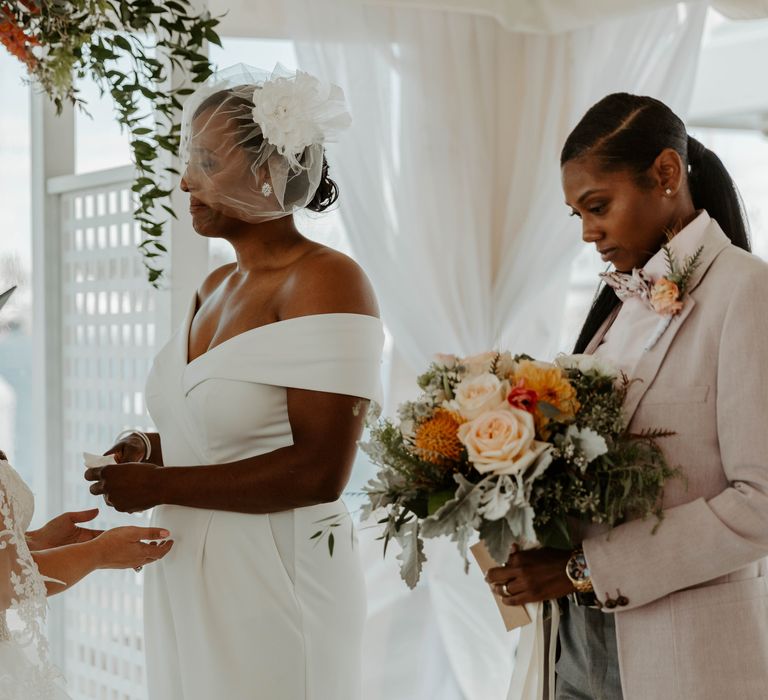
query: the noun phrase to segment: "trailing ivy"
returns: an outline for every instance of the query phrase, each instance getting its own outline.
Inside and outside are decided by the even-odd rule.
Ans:
[[[216,29],[219,21],[206,12],[196,13],[190,0],[26,0],[10,3],[0,0],[0,42],[25,64],[32,82],[40,86],[51,99],[59,114],[67,101],[87,113],[87,106],[75,86],[77,79],[91,76],[103,94],[109,94],[114,102],[118,123],[130,134],[130,147],[136,174],[132,187],[135,199],[134,217],[144,234],[140,247],[150,283],[158,287],[163,271],[158,259],[168,251],[162,240],[167,216],[176,216],[171,206],[168,180],[179,172],[163,163],[163,156],[179,154],[181,97],[194,91],[190,84],[203,82],[212,72],[212,66],[203,52],[205,41],[221,45]],[[175,69],[190,77],[188,82],[170,90],[170,72]],[[149,111],[141,111],[142,98],[149,103]]]

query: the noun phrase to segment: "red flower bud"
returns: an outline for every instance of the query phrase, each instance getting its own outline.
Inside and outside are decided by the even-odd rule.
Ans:
[[[525,388],[525,380],[520,380],[516,386],[512,388],[507,398],[507,400],[511,406],[534,414],[538,400],[538,395],[536,391]]]

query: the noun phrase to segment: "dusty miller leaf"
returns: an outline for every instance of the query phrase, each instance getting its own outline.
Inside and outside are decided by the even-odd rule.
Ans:
[[[506,518],[502,518],[494,521],[484,521],[480,528],[480,537],[484,542],[492,558],[500,565],[504,565],[508,558],[513,544],[515,540],[514,535]]]
[[[401,528],[396,537],[402,549],[397,558],[401,563],[400,572],[402,578],[411,589],[415,588],[419,580],[423,564],[427,559],[423,552],[423,542],[419,536],[419,524],[414,521],[408,523]]]
[[[423,521],[421,529],[422,537],[431,538],[443,535],[448,535],[455,541],[460,531],[475,521],[481,493],[479,489],[460,474],[455,474],[454,478],[459,485],[454,497],[448,501],[432,515]]]

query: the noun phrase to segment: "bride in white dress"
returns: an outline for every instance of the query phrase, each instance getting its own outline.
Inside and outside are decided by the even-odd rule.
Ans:
[[[34,510],[34,495],[0,450],[0,700],[67,700],[60,675],[50,661],[44,630],[47,596],[64,591],[88,574],[100,568],[124,568],[139,567],[166,556],[172,545],[171,541],[161,544],[142,543],[141,539],[161,539],[170,536],[167,531],[156,528],[121,527],[104,532],[78,526],[96,517],[98,509],[62,514],[38,530],[28,531]],[[11,624],[6,620],[10,612]]]
[[[194,228],[200,235],[222,237],[233,245],[238,260],[211,273],[191,301],[186,321],[156,358],[147,386],[147,404],[159,433],[130,435],[109,450],[121,464],[88,471],[94,493],[102,493],[119,510],[132,511],[155,507],[153,517],[171,529],[177,539],[174,551],[145,578],[145,624],[149,691],[151,700],[361,700],[360,655],[365,612],[364,583],[352,525],[340,496],[348,480],[369,401],[377,399],[383,332],[374,295],[364,274],[350,258],[301,236],[291,214],[302,207],[320,212],[336,200],[336,186],[328,177],[323,145],[334,129],[348,123],[341,90],[306,75],[217,75],[185,104],[183,145],[189,161],[180,187],[189,194]],[[333,554],[312,535],[340,515]]]

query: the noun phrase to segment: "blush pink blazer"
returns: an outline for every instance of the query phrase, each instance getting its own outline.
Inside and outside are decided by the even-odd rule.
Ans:
[[[625,522],[607,535],[593,529],[585,532],[584,549],[599,600],[624,598],[614,610],[624,700],[766,700],[768,696],[768,414],[768,264],[732,245],[714,220],[704,235],[701,265],[694,274],[684,308],[656,344],[640,358],[625,404],[633,432],[655,427],[674,430],[676,434],[660,442],[670,463],[681,468],[686,479],[669,482],[664,495],[664,520],[653,535],[654,519]],[[606,322],[586,351],[594,351],[611,323]]]

